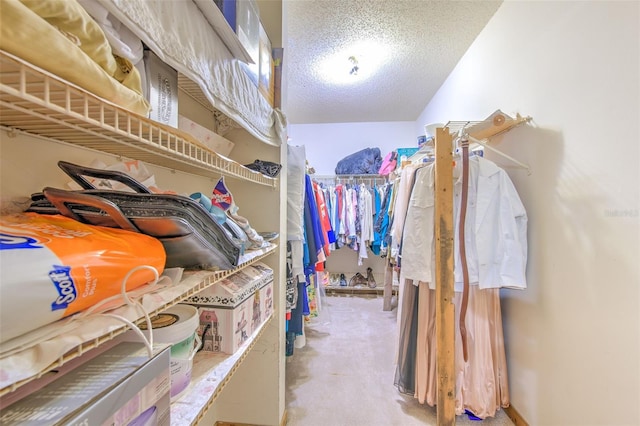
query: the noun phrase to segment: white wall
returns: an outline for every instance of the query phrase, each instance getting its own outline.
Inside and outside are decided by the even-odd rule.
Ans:
[[[506,112],[533,116],[534,124],[516,129],[493,140],[492,145],[531,165],[531,176],[497,157],[491,157],[508,170],[529,213],[528,290],[503,290],[503,308],[512,404],[531,425],[640,425],[640,249],[640,157],[640,2],[510,2],[504,3],[417,120],[415,132],[420,133],[425,123],[483,119],[499,108]]]
[[[382,157],[391,151],[399,147],[417,147],[417,139],[413,122],[373,122],[371,123],[343,123],[321,124],[290,124],[287,129],[290,142],[295,145],[305,145],[307,159],[318,175],[335,175],[335,168],[339,160],[362,149],[375,147],[380,148]]]
[[[417,147],[417,138],[415,134],[415,122],[401,122],[340,123],[320,124],[291,124],[287,127],[290,143],[296,145],[305,145],[307,159],[309,163],[315,170],[315,175],[334,175],[337,163],[346,156],[365,148],[375,147],[380,148],[382,157],[394,149],[401,147]],[[333,252],[327,261],[327,271],[331,273],[345,273],[348,281],[357,271],[366,276],[367,267],[372,267],[377,284],[382,287],[384,276],[384,261],[379,257],[368,251],[369,258],[364,261],[362,266],[357,266],[357,255],[347,248]]]

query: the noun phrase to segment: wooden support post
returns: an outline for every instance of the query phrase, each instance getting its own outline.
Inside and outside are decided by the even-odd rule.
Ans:
[[[455,424],[455,366],[454,357],[455,313],[453,300],[454,296],[454,250],[453,246],[454,234],[453,201],[453,173],[452,138],[448,128],[438,128],[436,132],[435,147],[435,248],[436,288],[436,339],[437,391],[437,422],[439,426]]]
[[[393,268],[387,258],[386,262],[384,278],[383,299],[383,311],[392,311],[393,277]]]

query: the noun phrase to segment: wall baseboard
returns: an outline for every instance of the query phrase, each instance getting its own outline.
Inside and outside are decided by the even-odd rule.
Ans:
[[[503,408],[508,417],[511,419],[515,426],[529,426],[529,425],[520,414],[513,406],[513,405],[508,406],[510,407]]]
[[[260,426],[258,425],[254,425],[250,424],[242,423],[227,422],[217,421],[215,425],[216,426]],[[285,409],[282,418],[280,422],[280,426],[285,426],[287,422],[287,416],[288,418],[287,412]]]

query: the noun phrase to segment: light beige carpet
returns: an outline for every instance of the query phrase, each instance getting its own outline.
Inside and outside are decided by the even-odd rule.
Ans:
[[[327,296],[320,317],[313,320],[306,328],[306,345],[302,348],[295,348],[294,355],[286,359],[286,406],[289,426],[387,426],[436,425],[436,409],[427,405],[421,405],[412,397],[400,394],[394,384],[396,344],[397,340],[396,321],[396,311],[382,311],[382,296],[336,296]],[[466,416],[458,416],[455,423],[459,425],[492,426],[513,425],[502,409],[494,418],[488,418],[481,421],[472,421]]]

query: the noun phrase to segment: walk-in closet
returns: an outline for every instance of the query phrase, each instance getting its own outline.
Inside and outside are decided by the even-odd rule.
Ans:
[[[289,76],[289,102],[297,105],[289,113],[289,145],[304,145],[311,174],[329,188],[351,180],[337,171],[339,161],[366,149],[379,148],[381,161],[398,149],[416,148],[425,159],[395,156],[399,175],[387,175],[384,183],[405,177],[404,210],[404,227],[417,222],[421,228],[397,229],[402,242],[399,266],[369,252],[369,260],[376,260],[378,292],[348,287],[332,290],[337,276],[344,271],[347,284],[356,271],[366,275],[366,265],[359,266],[356,251],[332,250],[316,276],[330,275],[318,312],[307,316],[303,337],[287,361],[287,412],[292,424],[478,424],[564,425],[573,424],[637,424],[640,375],[638,345],[640,217],[639,171],[640,9],[636,2],[499,2],[471,12],[459,3],[439,3],[458,19],[420,13],[430,7],[423,2],[399,2],[393,23],[406,33],[415,27],[397,17],[409,12],[422,19],[419,32],[424,45],[409,45],[417,57],[444,25],[462,31],[473,28],[473,14],[486,14],[487,19],[441,80],[430,79],[432,69],[446,54],[439,50],[423,59],[422,74],[413,79],[387,74],[389,80],[401,79],[412,95],[399,95],[403,89],[369,74],[375,89],[357,94],[349,112],[342,109],[349,99],[349,84],[322,78],[324,92],[331,92],[336,102],[321,110],[322,93],[314,94],[312,85],[302,86],[305,77]],[[398,34],[375,18],[385,13],[370,1],[366,11],[320,5],[310,13],[319,21],[321,13],[338,22],[327,31],[308,25],[320,39],[341,28],[353,36],[355,15],[367,17],[366,33],[379,42],[377,52],[385,52],[385,43]],[[462,147],[469,144],[466,222],[461,228]],[[433,93],[412,118],[396,117],[433,83]],[[444,129],[440,162],[437,151],[419,148],[430,136],[437,143],[437,128]],[[506,131],[478,133],[505,122],[515,121]],[[295,21],[288,21],[289,37],[303,37]],[[485,191],[490,180],[500,197],[488,199]],[[458,248],[466,241],[466,272]],[[364,58],[358,62],[358,75],[366,69]],[[384,96],[394,86],[399,98]],[[316,287],[327,279],[316,278]],[[304,13],[291,4],[294,13]]]

